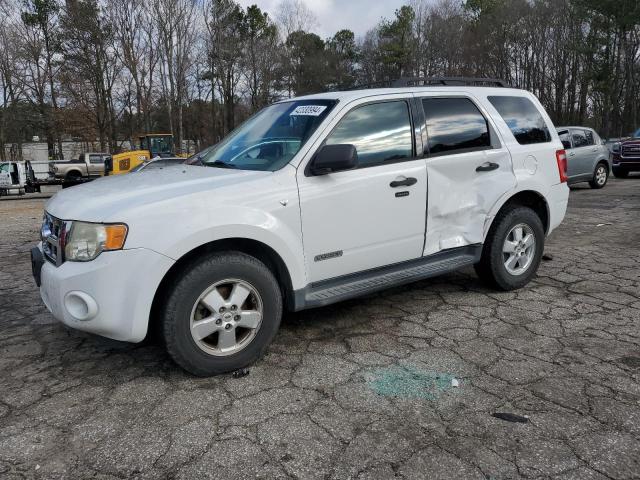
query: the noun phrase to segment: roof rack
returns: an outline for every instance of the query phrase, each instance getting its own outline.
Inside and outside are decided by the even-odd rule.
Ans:
[[[389,80],[379,81],[361,85],[357,85],[351,89],[390,88],[415,87],[426,86],[473,86],[496,87],[509,88],[510,86],[505,80],[490,78],[466,77],[403,77],[396,80]]]

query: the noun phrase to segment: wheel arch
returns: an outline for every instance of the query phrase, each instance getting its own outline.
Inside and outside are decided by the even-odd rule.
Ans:
[[[607,158],[602,157],[597,160],[595,165],[594,170],[595,172],[595,167],[596,169],[598,165],[603,164],[606,168],[608,173],[611,173],[611,167],[609,162]]]
[[[69,178],[80,177],[82,176],[82,174],[81,170],[75,168],[67,171],[65,175],[65,178]]]
[[[219,239],[197,246],[180,257],[165,274],[155,292],[150,312],[149,325],[149,332],[157,327],[163,302],[168,291],[184,269],[203,256],[211,253],[229,251],[241,252],[256,258],[265,264],[273,273],[281,287],[285,308],[292,309],[294,299],[292,278],[288,268],[282,257],[270,246],[260,241],[253,239],[236,237],[238,238],[229,238]]]
[[[514,205],[525,206],[531,208],[539,217],[543,225],[545,234],[548,234],[550,226],[550,212],[548,203],[544,195],[537,191],[527,189],[515,193],[505,199],[494,212],[485,228],[484,236],[486,237],[492,226],[495,219],[501,211]]]

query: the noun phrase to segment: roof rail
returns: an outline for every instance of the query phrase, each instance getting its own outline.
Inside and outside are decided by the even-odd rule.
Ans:
[[[511,86],[504,80],[492,78],[466,77],[413,77],[411,78],[403,77],[392,83],[392,87],[428,86],[436,86],[440,85],[445,86],[485,86],[507,88]]]
[[[396,88],[409,87],[432,86],[474,86],[497,87],[509,88],[510,86],[505,80],[490,78],[464,77],[402,77],[395,80],[385,80],[364,84],[356,85],[348,90],[353,90],[377,88]]]

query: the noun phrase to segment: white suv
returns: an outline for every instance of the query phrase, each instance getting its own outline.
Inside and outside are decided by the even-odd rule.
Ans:
[[[451,86],[443,85],[324,93],[278,102],[257,113],[215,147],[195,159],[196,165],[182,165],[103,179],[60,192],[47,203],[42,230],[42,243],[32,249],[32,267],[44,302],[55,317],[71,327],[124,341],[141,342],[152,324],[161,327],[168,351],[178,364],[198,376],[239,369],[259,358],[277,333],[283,311],[316,307],[473,265],[481,278],[502,290],[524,287],[537,272],[546,237],[563,219],[567,204],[566,157],[554,126],[536,97],[526,91],[498,86]]]

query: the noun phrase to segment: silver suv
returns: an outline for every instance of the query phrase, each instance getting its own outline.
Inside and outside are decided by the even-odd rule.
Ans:
[[[562,142],[567,154],[567,172],[569,185],[582,182],[589,182],[590,186],[598,189],[604,187],[611,171],[611,167],[609,151],[604,142],[593,129],[585,127],[557,127],[558,136]]]

